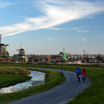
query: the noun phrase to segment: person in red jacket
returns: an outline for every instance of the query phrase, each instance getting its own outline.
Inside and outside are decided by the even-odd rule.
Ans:
[[[83,83],[85,81],[86,77],[86,73],[85,69],[83,69],[81,75],[82,73],[82,77]]]

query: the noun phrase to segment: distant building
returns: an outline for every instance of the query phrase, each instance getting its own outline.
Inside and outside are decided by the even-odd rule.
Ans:
[[[1,44],[0,45],[0,56],[5,57],[9,56],[9,54],[7,50],[7,46],[9,45]]]
[[[78,64],[88,62],[94,62],[92,63],[97,62],[95,63],[102,61],[100,62],[104,62],[104,54],[74,54],[66,53],[68,59],[67,62],[76,62]],[[50,54],[42,55],[31,54],[29,55],[25,55],[28,57],[35,62],[50,62],[48,61],[53,62],[60,62],[59,54],[52,54],[48,55]]]
[[[25,56],[25,51],[22,47],[19,51],[19,56]]]
[[[14,62],[20,63],[24,63],[28,62],[28,58],[29,57],[25,56],[25,50],[22,48],[16,50],[20,52],[16,55],[15,55],[12,57]]]
[[[0,33],[0,57],[8,57],[9,55],[8,51],[7,50],[7,46],[8,46],[10,45],[1,43],[1,39],[2,35]]]

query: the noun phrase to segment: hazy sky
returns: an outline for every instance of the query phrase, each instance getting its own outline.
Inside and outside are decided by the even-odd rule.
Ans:
[[[9,44],[8,48],[7,48],[11,56],[12,55],[18,53],[16,50],[20,48],[20,44],[22,43],[22,48],[24,48],[26,52],[26,54],[57,54],[65,48],[65,52],[73,54],[78,53],[78,54],[83,53],[83,49],[88,53],[104,53],[104,0],[0,0],[0,34],[2,34],[2,43]]]

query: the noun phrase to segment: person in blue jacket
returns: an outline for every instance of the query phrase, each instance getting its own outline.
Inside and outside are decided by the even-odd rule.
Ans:
[[[80,77],[81,71],[79,67],[76,69],[76,70],[78,82],[80,81]]]

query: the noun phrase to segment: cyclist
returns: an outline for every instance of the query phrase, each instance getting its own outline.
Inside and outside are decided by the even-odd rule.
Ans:
[[[79,67],[76,69],[76,70],[78,82],[80,81],[80,77],[81,71]]]
[[[82,71],[82,78],[83,82],[84,82],[86,78],[85,74],[86,76],[86,72],[84,68]]]

